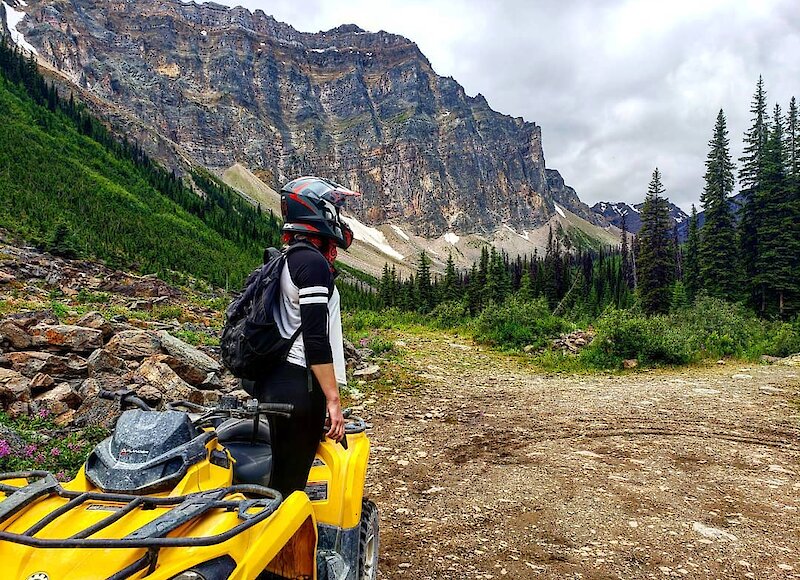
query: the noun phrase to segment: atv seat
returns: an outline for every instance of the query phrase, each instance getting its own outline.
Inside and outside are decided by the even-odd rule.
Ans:
[[[246,419],[229,419],[220,424],[216,429],[219,442],[228,450],[235,461],[234,468],[234,483],[245,484],[256,484],[268,487],[271,481],[272,463],[272,454],[270,432],[268,423],[263,420],[259,421],[258,431],[254,441],[253,432],[253,421]]]

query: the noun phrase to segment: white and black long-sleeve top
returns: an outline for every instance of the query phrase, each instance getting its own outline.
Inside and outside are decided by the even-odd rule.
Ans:
[[[302,366],[333,363],[337,384],[346,385],[345,365],[339,291],[335,287],[329,264],[321,253],[312,248],[289,252],[280,280],[281,287],[280,316],[276,316],[282,336],[289,339],[302,326],[302,330],[290,350],[286,361]]]

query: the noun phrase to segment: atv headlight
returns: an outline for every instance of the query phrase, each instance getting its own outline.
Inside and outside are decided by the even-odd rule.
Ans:
[[[203,563],[199,565],[196,565],[174,577],[170,580],[227,580],[236,567],[235,561],[229,556],[224,556]]]
[[[170,580],[207,580],[203,575],[198,572],[192,570],[188,570],[183,572],[177,576],[174,577]]]

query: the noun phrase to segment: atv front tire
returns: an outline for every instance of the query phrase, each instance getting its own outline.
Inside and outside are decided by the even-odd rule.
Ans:
[[[360,524],[359,560],[358,569],[358,580],[376,580],[378,568],[379,544],[379,522],[377,506],[371,500],[363,500],[362,507],[362,512]]]

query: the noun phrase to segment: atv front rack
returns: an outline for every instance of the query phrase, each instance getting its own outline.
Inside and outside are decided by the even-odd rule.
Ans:
[[[64,489],[52,474],[46,471],[24,471],[0,474],[0,480],[37,478],[33,483],[20,487],[0,483],[0,491],[8,496],[0,502],[0,525],[24,509],[43,499],[56,496],[69,500],[62,506],[54,510],[22,533],[0,532],[0,540],[40,548],[141,548],[154,549],[178,547],[202,547],[225,542],[272,515],[281,503],[282,495],[275,490],[257,485],[235,485],[182,496],[170,497],[139,496],[115,493],[91,492],[77,492]],[[38,538],[34,536],[71,510],[78,508],[87,502],[101,502],[121,505],[110,515],[67,538],[60,539]],[[196,537],[165,537],[186,523],[208,514],[212,510],[236,511],[241,523],[220,534]],[[171,509],[122,538],[90,538],[95,534],[137,509],[167,508]],[[237,500],[223,498],[238,493],[257,497]]]

